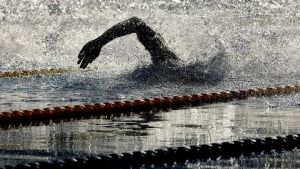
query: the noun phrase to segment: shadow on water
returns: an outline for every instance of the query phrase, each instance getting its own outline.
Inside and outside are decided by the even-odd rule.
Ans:
[[[200,61],[196,61],[189,63],[184,63],[173,65],[153,65],[141,66],[129,74],[127,75],[129,79],[134,81],[138,83],[144,83],[151,84],[160,82],[161,83],[169,82],[173,83],[186,84],[207,84],[216,85],[223,80],[230,66],[229,67],[228,55],[223,41],[219,37],[213,36],[217,52],[208,62]]]
[[[230,64],[229,60],[228,55],[223,44],[218,45],[218,52],[212,57],[207,61],[200,61],[198,60],[185,63],[181,62],[177,64],[143,65],[138,66],[134,70],[130,72],[122,73],[118,78],[118,82],[113,85],[106,91],[110,91],[110,96],[115,96],[117,91],[119,97],[120,96],[126,94],[126,96],[130,95],[134,98],[139,97],[143,93],[147,92],[147,97],[157,96],[156,91],[157,90],[161,91],[159,93],[166,93],[162,92],[162,88],[166,87],[167,93],[162,95],[174,95],[180,93],[176,93],[176,89],[186,85],[191,86],[197,87],[206,86],[216,86],[223,82],[226,78],[230,69]],[[170,86],[174,86],[171,89]],[[185,93],[191,93],[186,91]]]
[[[140,66],[137,69],[126,75],[128,79],[137,83],[150,84],[170,82],[172,83],[187,84],[208,84],[215,85],[222,81],[226,75],[228,68],[229,70],[229,65],[224,54],[221,53],[214,57],[207,63],[198,61],[193,63],[184,64],[175,66],[155,65]]]
[[[174,95],[179,94],[177,88],[183,88],[180,86],[192,86],[191,88],[206,86],[216,86],[223,82],[226,78],[230,69],[230,65],[226,55],[221,53],[207,61],[196,61],[188,63],[169,66],[163,65],[141,65],[129,72],[124,72],[118,75],[111,77],[101,77],[102,74],[85,76],[81,78],[77,76],[72,77],[62,77],[69,80],[68,81],[56,80],[58,83],[62,83],[63,88],[59,90],[65,93],[65,91],[74,91],[74,93],[80,93],[79,96],[86,97],[92,101],[104,101],[120,99],[130,99],[144,97],[151,97],[159,95]],[[192,93],[188,91],[185,91],[185,93]]]

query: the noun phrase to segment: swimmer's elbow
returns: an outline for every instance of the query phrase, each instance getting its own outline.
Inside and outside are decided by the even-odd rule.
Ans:
[[[129,19],[129,22],[133,23],[138,26],[144,26],[145,24],[145,22],[141,19],[137,17],[133,17]]]

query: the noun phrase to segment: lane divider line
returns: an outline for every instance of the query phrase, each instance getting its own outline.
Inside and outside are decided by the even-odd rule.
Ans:
[[[49,68],[51,69],[46,69],[28,70],[12,71],[8,71],[0,72],[0,78],[4,78],[19,77],[26,77],[30,76],[43,75],[58,74],[70,72],[79,71],[79,69],[75,68]]]
[[[46,124],[50,121],[58,121],[67,119],[88,118],[95,116],[107,116],[121,114],[127,112],[145,112],[156,111],[162,109],[180,109],[186,107],[196,106],[220,102],[228,102],[234,100],[239,100],[246,99],[250,97],[267,97],[277,95],[300,93],[300,85],[287,85],[289,86],[277,87],[259,88],[255,89],[239,90],[218,92],[179,96],[163,97],[144,99],[120,101],[100,103],[82,105],[68,106],[38,109],[6,112],[0,112],[0,127],[6,128],[10,126],[25,125],[30,125],[37,122]]]
[[[174,166],[174,164],[179,165],[184,165],[188,162],[190,163],[205,162],[209,160],[214,160],[223,159],[227,160],[231,158],[250,157],[253,155],[262,155],[275,153],[280,153],[284,151],[290,151],[300,148],[300,134],[293,135],[272,137],[268,137],[261,139],[246,139],[234,141],[218,143],[187,146],[163,148],[154,150],[140,151],[136,151],[131,153],[127,153],[104,155],[95,155],[71,158],[67,159],[43,161],[32,163],[28,163],[11,166],[11,169],[23,169],[27,168],[34,169],[54,169],[58,168],[63,169],[79,169],[86,168],[91,169],[106,168],[113,169],[152,168],[157,168],[169,166],[170,167]]]

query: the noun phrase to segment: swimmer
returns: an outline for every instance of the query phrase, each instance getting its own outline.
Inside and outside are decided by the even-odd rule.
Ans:
[[[136,33],[138,39],[149,53],[151,54],[151,60],[154,65],[175,64],[179,64],[180,60],[175,53],[170,50],[165,44],[163,39],[161,35],[149,27],[145,22],[140,19],[136,17],[133,17],[129,19],[119,23],[109,29],[105,32],[99,37],[95,39],[90,41],[86,44],[84,46],[80,52],[78,58],[78,64],[80,64],[80,68],[84,69],[98,57],[101,51],[101,48],[109,42],[119,37],[127,35],[132,33]]]
[[[132,33],[136,33],[138,39],[150,54],[152,63],[151,67],[138,69],[132,72],[132,77],[137,80],[139,79],[152,81],[152,80],[161,78],[163,80],[171,81],[173,80],[177,82],[180,78],[184,82],[208,82],[212,81],[216,82],[221,80],[224,76],[227,67],[226,62],[226,51],[223,42],[219,38],[214,36],[216,45],[218,52],[207,64],[199,63],[201,62],[186,65],[182,60],[177,57],[175,53],[166,46],[161,35],[148,26],[144,21],[136,17],[134,17],[119,23],[110,28],[99,37],[86,43],[80,52],[78,58],[78,64],[80,64],[80,68],[84,69],[98,57],[101,51],[102,47],[111,41],[119,37],[127,35]]]

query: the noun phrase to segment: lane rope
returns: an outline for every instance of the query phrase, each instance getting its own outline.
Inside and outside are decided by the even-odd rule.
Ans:
[[[25,77],[30,76],[43,75],[58,74],[77,71],[80,69],[72,68],[49,68],[51,69],[46,69],[28,70],[12,71],[8,71],[0,72],[0,78],[4,78],[19,77]]]
[[[171,167],[175,165],[185,165],[188,161],[189,163],[204,162],[210,160],[214,160],[223,159],[227,160],[231,158],[247,157],[251,157],[251,155],[258,155],[271,154],[274,152],[280,153],[284,151],[290,151],[300,148],[300,134],[292,135],[272,137],[268,137],[261,139],[247,139],[228,142],[188,146],[163,148],[154,150],[141,151],[137,151],[130,153],[85,156],[83,157],[66,159],[62,160],[46,161],[31,163],[20,164],[15,166],[5,166],[11,169],[80,169],[84,168],[93,169],[103,168],[108,169],[116,169],[121,168],[123,169],[142,168]]]
[[[186,107],[196,106],[220,102],[228,102],[234,100],[239,100],[246,99],[250,97],[267,97],[277,95],[300,93],[300,85],[287,85],[289,86],[277,87],[259,88],[255,89],[239,90],[218,92],[179,96],[161,97],[150,99],[144,99],[120,101],[100,103],[82,105],[68,106],[38,109],[6,112],[0,112],[0,127],[6,128],[10,126],[25,125],[31,125],[37,123],[42,123],[46,124],[52,121],[59,121],[67,119],[88,118],[95,116],[108,116],[120,114],[128,112],[144,112],[157,111],[163,109],[180,109]]]

